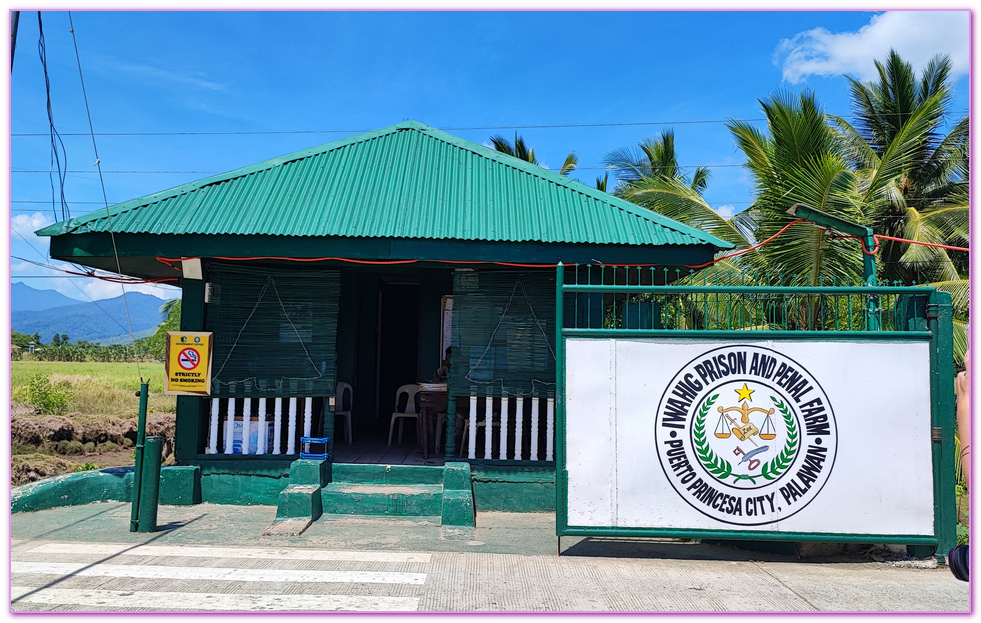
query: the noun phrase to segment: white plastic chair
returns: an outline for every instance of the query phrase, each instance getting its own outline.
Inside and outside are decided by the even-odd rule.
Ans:
[[[335,389],[335,409],[334,413],[335,419],[335,436],[336,434],[336,424],[338,420],[343,419],[345,423],[345,436],[347,444],[351,446],[353,437],[352,428],[353,390],[351,385],[345,382],[337,382]],[[345,410],[345,393],[348,397],[347,407]]]
[[[388,445],[392,446],[392,438],[396,421],[399,420],[399,432],[398,441],[401,445],[403,435],[404,419],[409,418],[414,420],[416,424],[417,434],[417,438],[421,440],[419,435],[420,415],[416,410],[415,397],[419,390],[418,384],[406,384],[397,389],[395,405],[396,411],[393,412],[391,421]],[[403,394],[407,394],[407,398],[405,411],[397,411],[400,399]]]

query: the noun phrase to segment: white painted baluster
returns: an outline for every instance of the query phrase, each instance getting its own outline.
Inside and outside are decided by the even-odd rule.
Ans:
[[[243,400],[243,421],[242,444],[242,454],[249,454],[249,440],[251,429],[251,397],[245,397]]]
[[[472,391],[470,398],[469,420],[468,441],[468,459],[475,459],[476,449],[477,415],[477,396],[475,391]]]
[[[277,455],[281,454],[281,439],[282,417],[282,397],[276,397],[274,404],[274,445],[272,454]]]
[[[531,429],[530,434],[531,438],[530,443],[530,454],[529,459],[533,461],[539,460],[538,455],[538,442],[539,420],[539,396],[533,396],[531,403]]]
[[[258,427],[257,440],[257,454],[265,454],[267,450],[266,445],[267,436],[266,433],[267,400],[264,396],[259,399]]]
[[[233,450],[233,433],[235,418],[235,404],[236,400],[233,395],[228,398],[226,417],[225,441],[224,446],[224,454],[232,454]],[[232,392],[234,392],[234,387],[232,387]]]
[[[493,396],[489,387],[486,392],[485,403],[485,441],[483,458],[488,459],[492,458],[492,421],[493,417],[492,413],[493,401]]]
[[[305,397],[304,412],[303,435],[305,437],[311,437],[312,425],[312,397]]]
[[[545,461],[553,461],[554,433],[554,398],[550,397],[547,400],[546,439],[546,454]]]
[[[524,424],[523,401],[523,396],[519,395],[516,399],[515,432],[515,437],[514,460],[522,460],[523,442],[523,428]]]
[[[218,432],[220,411],[218,398],[213,398],[211,402],[211,413],[209,443],[207,454],[217,454]]]
[[[290,397],[289,401],[287,443],[286,455],[292,455],[296,453],[296,441],[297,407],[297,402],[296,397]]]
[[[507,435],[509,420],[509,416],[508,412],[509,408],[509,398],[506,394],[502,394],[501,401],[501,423],[499,431],[500,440],[499,441],[499,445],[498,460],[504,460],[507,458]]]

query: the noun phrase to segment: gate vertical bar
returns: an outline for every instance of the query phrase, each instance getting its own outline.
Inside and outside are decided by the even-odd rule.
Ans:
[[[932,451],[934,478],[935,533],[939,541],[936,558],[943,561],[949,551],[956,543],[956,505],[954,463],[955,448],[954,444],[955,410],[953,384],[954,377],[953,360],[953,314],[950,294],[935,290],[931,295],[927,310],[928,325],[933,336],[931,340],[932,349],[931,358],[932,377],[931,387],[932,409],[931,426],[940,431],[939,440],[934,439]]]
[[[564,316],[564,267],[562,262],[558,262],[556,268],[556,363],[555,367],[556,379],[555,405],[556,415],[556,456],[556,525],[557,535],[568,526],[567,500],[567,475],[565,461],[565,359],[564,353],[565,347],[563,334]],[[561,544],[559,539],[559,553],[561,553]]]

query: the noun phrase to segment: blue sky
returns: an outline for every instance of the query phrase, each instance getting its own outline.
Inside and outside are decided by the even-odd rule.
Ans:
[[[601,161],[613,149],[633,146],[663,130],[674,129],[680,164],[708,166],[712,173],[705,199],[726,217],[752,203],[752,182],[741,166],[743,159],[722,121],[761,118],[759,101],[779,91],[813,90],[829,114],[849,114],[846,74],[864,80],[873,78],[874,63],[893,47],[919,71],[935,53],[949,54],[954,61],[955,111],[968,110],[969,12],[793,11],[437,12],[127,12],[73,11],[71,15],[109,204],[115,203],[363,131],[414,119],[482,144],[493,134],[522,135],[543,163],[558,169],[570,149],[578,152],[581,167],[571,176],[591,186],[603,173]],[[37,12],[22,12],[11,82],[11,279],[82,300],[119,296],[119,285],[92,279],[56,279],[53,272],[21,260],[46,263],[47,243],[30,232],[54,220],[48,171],[51,161],[43,70],[39,58]],[[54,125],[63,136],[69,172],[63,189],[73,216],[100,208],[102,198],[67,12],[43,11],[42,15]],[[177,296],[178,290],[159,286],[142,290],[163,297]],[[104,136],[112,132],[141,133],[134,136]],[[144,134],[224,132],[237,134]]]

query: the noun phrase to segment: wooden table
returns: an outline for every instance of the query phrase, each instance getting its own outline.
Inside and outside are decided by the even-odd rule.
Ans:
[[[435,415],[441,412],[446,412],[448,403],[447,400],[448,394],[446,390],[440,391],[420,390],[417,395],[419,399],[421,416],[422,442],[424,459],[429,459],[429,443],[428,436],[430,415]],[[438,429],[435,434],[439,435]]]

